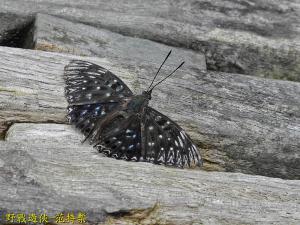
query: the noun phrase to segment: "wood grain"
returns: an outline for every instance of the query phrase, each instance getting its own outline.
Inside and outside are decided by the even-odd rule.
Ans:
[[[153,95],[152,106],[179,123],[191,136],[200,149],[202,155],[205,160],[204,169],[210,170],[240,172],[293,179],[299,179],[300,119],[300,84],[295,82],[269,80],[241,75],[216,72],[197,73],[180,70],[163,85],[157,87]],[[137,65],[125,66],[116,59],[109,58],[91,58],[37,51],[0,47],[0,122],[2,129],[7,130],[6,124],[20,122],[41,122],[66,123],[65,119],[67,102],[64,97],[63,69],[71,59],[78,58],[94,62],[109,69],[123,79],[135,93],[139,93],[148,86],[151,79],[147,71],[155,71],[158,66],[149,61]],[[171,69],[167,67],[161,72],[165,73]]]
[[[70,53],[74,55],[104,57],[117,59],[119,63],[123,63],[126,67],[137,65],[146,61],[156,64],[162,63],[165,57],[170,50],[173,51],[166,64],[174,69],[183,61],[185,61],[185,71],[206,71],[206,63],[205,56],[199,52],[187,49],[175,47],[140,38],[126,36],[103,29],[98,28],[80,23],[76,23],[63,19],[43,14],[37,14],[33,31],[34,49],[56,52]],[[149,76],[153,75],[153,71],[149,71]]]
[[[83,137],[69,125],[49,124],[17,124],[12,126],[7,135],[7,140],[0,144],[0,203],[2,211],[20,211],[25,213],[42,211],[51,216],[61,212],[82,211],[86,213],[90,224],[96,224],[160,224],[298,224],[300,220],[299,214],[300,206],[300,181],[285,180],[237,173],[209,172],[194,170],[169,168],[148,163],[127,162],[104,157],[89,145],[80,143]]]
[[[7,13],[15,13],[23,15],[32,15],[39,12],[54,15],[100,28],[104,28],[127,36],[145,38],[170,45],[192,49],[205,53],[207,60],[208,69],[226,72],[247,74],[272,78],[300,81],[300,37],[299,32],[300,16],[300,5],[298,0],[267,0],[263,1],[255,0],[224,1],[220,0],[211,1],[203,0],[182,0],[178,1],[158,0],[153,1],[143,0],[120,1],[116,0],[107,1],[81,0],[74,2],[67,0],[42,0],[38,1],[34,0],[1,0],[0,12]]]

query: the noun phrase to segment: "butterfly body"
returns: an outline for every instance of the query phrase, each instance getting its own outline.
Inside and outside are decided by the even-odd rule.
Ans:
[[[82,131],[86,138],[92,144],[101,152],[110,157],[134,161],[143,161],[180,167],[200,166],[202,161],[197,148],[192,142],[189,136],[173,121],[148,105],[151,98],[152,90],[148,90],[139,95],[134,95],[124,82],[115,75],[104,68],[89,62],[78,60],[73,60],[70,64],[65,67],[65,73],[66,87],[65,89],[66,97],[69,103],[68,110],[69,110],[68,117],[69,121]]]
[[[128,110],[132,111],[133,112],[141,114],[143,111],[144,107],[148,106],[149,102],[152,96],[145,92],[146,93],[140,94],[142,95],[137,95],[133,96],[131,100],[128,104],[127,106]]]

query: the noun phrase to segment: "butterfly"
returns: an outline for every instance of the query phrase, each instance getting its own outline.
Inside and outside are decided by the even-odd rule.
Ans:
[[[70,123],[80,129],[85,136],[83,142],[87,140],[102,153],[109,157],[131,161],[142,161],[183,168],[188,167],[202,166],[201,157],[197,148],[193,143],[191,139],[180,126],[166,116],[149,106],[149,102],[151,99],[152,90],[159,84],[176,72],[184,63],[183,62],[171,73],[163,79],[154,85],[154,82],[161,68],[171,54],[171,50],[159,68],[147,90],[138,95],[134,95],[133,93],[123,81],[110,71],[100,66],[90,62],[79,60],[73,60],[65,67],[64,76],[66,84],[65,91],[65,95],[69,104],[67,117]]]

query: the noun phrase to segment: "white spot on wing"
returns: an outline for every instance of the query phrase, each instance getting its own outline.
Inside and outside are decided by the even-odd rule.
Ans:
[[[148,142],[148,146],[152,147],[153,146],[156,144],[153,142]]]
[[[184,131],[180,131],[180,134],[184,141],[185,138],[186,140],[186,135]]]
[[[89,99],[91,99],[92,95],[93,94],[89,93],[87,95],[86,93],[86,97]]]
[[[117,87],[116,90],[118,92],[124,89],[123,85],[121,85]]]
[[[177,141],[178,140],[175,140],[175,144],[178,148],[179,145]]]
[[[181,139],[181,138],[178,137],[179,142],[181,147],[183,147],[183,143]]]

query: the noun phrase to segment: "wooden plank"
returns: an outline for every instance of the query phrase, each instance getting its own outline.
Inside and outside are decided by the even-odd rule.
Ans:
[[[6,13],[11,12],[26,15],[31,15],[38,12],[50,14],[117,32],[125,35],[153,40],[170,45],[183,47],[200,51],[206,54],[208,69],[234,73],[240,73],[266,77],[300,81],[300,40],[299,29],[300,19],[299,15],[300,5],[298,0],[234,1],[226,1],[218,0],[211,2],[203,0],[164,1],[166,0],[146,1],[134,0],[129,2],[116,0],[108,1],[98,1],[82,0],[71,3],[67,0],[42,0],[37,3],[35,0],[2,0],[0,12]]]
[[[22,16],[10,13],[1,13],[0,11],[0,19],[1,23],[0,28],[0,45],[2,46],[17,47],[21,47],[25,44],[23,40],[26,40],[26,34],[31,27],[32,27],[34,18],[33,16]]]
[[[38,14],[35,21],[33,38],[34,40],[34,49],[49,51],[70,53],[74,55],[87,56],[95,56],[109,58],[116,58],[119,63],[123,63],[126,66],[144,63],[145,61],[157,64],[162,63],[164,58],[171,49],[173,51],[166,64],[174,69],[183,61],[185,61],[185,71],[206,71],[206,65],[205,56],[198,52],[182,48],[177,48],[140,38],[124,36],[104,29],[97,28],[80,23],[71,22],[64,19],[42,14]],[[149,76],[153,75],[153,71],[149,71]]]
[[[129,162],[103,157],[90,146],[79,144],[83,137],[70,126],[54,124],[17,124],[12,126],[7,136],[7,140],[0,144],[0,198],[1,212],[22,212],[27,214],[34,212],[43,212],[51,216],[61,212],[85,212],[90,224],[147,224],[298,224],[300,220],[299,214],[300,206],[300,181],[284,180],[258,176],[253,176],[237,173],[210,172],[169,168],[148,163]]]
[[[214,72],[198,73],[187,73],[181,69],[163,85],[157,87],[153,94],[152,106],[176,121],[187,131],[198,146],[205,161],[204,166],[205,170],[231,171],[294,179],[299,179],[300,169],[299,157],[300,141],[300,84],[295,82],[270,80],[240,75]],[[135,93],[139,93],[148,86],[151,79],[144,69],[155,71],[158,66],[147,62],[132,66],[125,66],[116,59],[98,58],[86,58],[75,56],[46,52],[0,47],[0,120],[2,125],[13,122],[45,122],[66,123],[65,119],[67,102],[64,97],[64,82],[62,77],[64,67],[71,59],[78,58],[94,62],[109,69],[123,79]],[[171,68],[162,69],[163,75]]]

